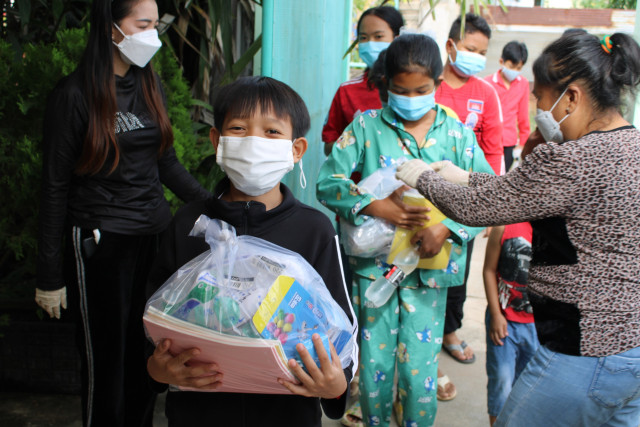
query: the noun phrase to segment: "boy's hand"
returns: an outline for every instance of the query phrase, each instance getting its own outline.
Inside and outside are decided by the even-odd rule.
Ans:
[[[491,314],[490,330],[489,331],[491,339],[495,345],[503,346],[503,339],[508,336],[507,321],[502,312],[497,314]]]
[[[289,366],[295,375],[302,383],[298,385],[279,378],[278,382],[295,394],[310,397],[319,397],[327,399],[337,398],[344,394],[347,388],[347,382],[341,364],[340,359],[332,343],[330,341],[331,361],[326,351],[318,334],[313,334],[312,338],[316,352],[320,362],[320,368],[316,365],[313,359],[303,344],[298,344],[296,348],[304,364],[307,369],[308,373],[293,359],[288,360]]]
[[[196,348],[186,350],[174,357],[170,354],[169,349],[172,342],[168,339],[164,339],[156,348],[153,354],[148,360],[147,365],[147,369],[151,377],[157,382],[204,390],[214,390],[222,385],[223,374],[219,372],[217,364],[200,364],[192,366],[187,366],[186,363],[194,357],[200,354],[200,350]]]
[[[402,186],[396,190],[390,195],[387,198],[373,201],[360,212],[363,214],[383,218],[396,226],[409,229],[422,226],[430,218],[424,214],[431,209],[424,207],[406,205],[402,200],[402,196],[404,192],[410,189],[408,186]]]
[[[419,252],[421,258],[429,258],[436,255],[440,252],[445,241],[452,234],[446,226],[441,223],[439,223],[418,231],[411,240],[411,244],[415,245],[420,241]]]

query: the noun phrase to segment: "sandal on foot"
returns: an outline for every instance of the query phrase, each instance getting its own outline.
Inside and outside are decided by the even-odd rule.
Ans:
[[[351,407],[349,407],[342,417],[340,421],[342,425],[349,427],[364,427],[364,424],[362,420],[362,412],[361,407],[359,402],[355,402]]]
[[[359,392],[359,376],[354,376],[351,382],[350,387],[350,397],[354,397],[358,396]]]
[[[437,382],[437,399],[441,401],[449,401],[455,398],[457,394],[457,391],[454,384],[452,383],[447,375],[442,376],[444,377],[438,377]],[[453,393],[448,396],[445,395],[445,389],[448,384],[451,384],[453,387]]]
[[[460,354],[464,354],[464,350],[468,347],[467,342],[463,341],[459,344],[443,344],[443,349],[454,359],[460,363],[467,364],[475,363],[476,357],[474,353],[470,359],[461,359],[455,356],[454,356],[453,352],[456,351],[460,352]]]

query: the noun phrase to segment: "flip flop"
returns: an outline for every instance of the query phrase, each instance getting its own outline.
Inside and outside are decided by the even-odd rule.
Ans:
[[[454,384],[452,383],[447,375],[442,376],[437,379],[437,399],[441,401],[449,401],[453,399],[457,396],[457,390]],[[446,397],[441,395],[440,390],[444,391],[447,384],[451,384],[455,387],[452,395]]]
[[[355,375],[353,378],[350,385],[350,397],[354,397],[358,396],[359,392],[359,376]]]
[[[357,400],[351,407],[349,407],[340,420],[341,424],[348,427],[364,427],[364,424],[362,420],[362,412],[360,404]]]
[[[460,363],[467,364],[475,363],[476,357],[474,353],[470,359],[460,359],[452,354],[455,351],[461,352],[459,353],[464,354],[464,349],[468,347],[468,346],[464,340],[459,344],[450,344],[448,345],[443,343],[443,348],[452,358]]]

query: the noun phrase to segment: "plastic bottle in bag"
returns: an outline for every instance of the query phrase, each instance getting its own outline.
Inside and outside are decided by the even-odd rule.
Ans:
[[[394,260],[394,264],[389,267],[382,276],[375,280],[365,293],[365,297],[372,306],[376,308],[383,306],[387,302],[394,291],[404,279],[415,270],[420,260],[420,255],[415,247],[409,247],[397,254]]]

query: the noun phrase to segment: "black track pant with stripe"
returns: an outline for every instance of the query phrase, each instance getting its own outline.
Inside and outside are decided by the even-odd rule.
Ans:
[[[101,231],[101,239],[94,253],[88,257],[82,248],[82,240],[93,236],[91,231],[73,227],[71,243],[68,247],[66,259],[67,287],[79,327],[78,331],[83,363],[83,388],[82,392],[83,422],[84,426],[151,426],[155,394],[150,387],[146,369],[146,359],[152,345],[145,337],[142,321],[144,307],[149,294],[146,289],[147,277],[157,249],[157,236],[130,236]]]

